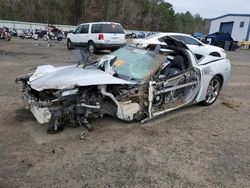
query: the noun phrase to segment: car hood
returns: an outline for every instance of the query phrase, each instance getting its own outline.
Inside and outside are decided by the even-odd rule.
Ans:
[[[32,89],[39,91],[50,89],[69,89],[74,88],[78,86],[103,85],[116,84],[135,84],[135,82],[132,82],[115,77],[107,73],[95,68],[84,68],[76,66],[67,66],[56,68],[50,65],[46,65],[44,66],[39,66],[36,70],[34,74],[29,78],[29,83]]]
[[[215,46],[208,44],[204,44],[211,49],[223,51],[222,52],[225,50],[223,48],[216,46]]]

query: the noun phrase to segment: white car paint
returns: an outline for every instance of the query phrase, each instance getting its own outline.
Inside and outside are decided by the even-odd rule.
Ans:
[[[183,41],[194,54],[198,54],[203,56],[207,55],[211,55],[212,53],[216,53],[220,55],[220,57],[225,58],[226,58],[226,54],[224,50],[222,48],[206,44],[203,43],[190,35],[179,33],[159,33],[157,34],[144,39],[134,39],[132,43],[132,46],[135,46],[141,48],[145,48],[150,44],[157,44],[166,45],[164,41],[161,41],[161,37],[162,38],[166,36],[179,37],[185,37],[186,41],[187,39],[196,44],[188,44],[187,42]],[[182,40],[177,38],[177,40]]]
[[[122,27],[121,24],[112,22],[95,22],[91,23],[84,23],[79,25],[74,32],[75,33],[69,33],[67,37],[67,42],[69,41],[71,42],[73,46],[80,46],[87,47],[90,42],[93,42],[96,48],[99,49],[107,49],[118,48],[126,45],[125,32]],[[113,29],[114,28],[120,28],[118,33],[103,32],[102,27],[98,28],[101,30],[98,32],[95,27],[100,26],[104,26],[102,25],[111,25]]]
[[[47,66],[38,67],[34,74],[36,78],[32,77],[30,78],[29,82],[31,87],[37,91],[41,91],[47,89],[71,89],[77,86],[103,85],[116,84],[135,84],[132,82],[121,79],[115,77],[94,67],[90,68],[83,68],[80,66],[65,66],[56,68],[51,65],[47,65]]]
[[[206,56],[196,63],[198,64],[194,66],[200,69],[202,75],[201,79],[200,90],[196,98],[195,103],[201,102],[201,101],[205,100],[209,83],[214,76],[217,75],[221,75],[222,79],[222,87],[226,85],[230,77],[231,67],[230,61],[227,59],[211,56]]]

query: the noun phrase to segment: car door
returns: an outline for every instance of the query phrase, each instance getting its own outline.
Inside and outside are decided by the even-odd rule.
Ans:
[[[194,67],[193,63],[191,67],[178,74],[169,78],[166,78],[162,80],[149,82],[149,96],[148,94],[149,103],[148,107],[149,119],[163,114],[167,112],[189,104],[193,103],[200,89],[201,75],[201,71],[197,67],[196,63]],[[194,61],[196,60],[192,58]]]
[[[81,46],[87,46],[88,42],[88,38],[89,28],[89,24],[85,24],[83,25],[82,25],[80,34],[79,35],[79,41]]]
[[[73,32],[71,38],[70,38],[72,43],[77,46],[81,45],[80,44],[80,36],[82,28],[82,25],[79,25],[74,32],[74,34]]]

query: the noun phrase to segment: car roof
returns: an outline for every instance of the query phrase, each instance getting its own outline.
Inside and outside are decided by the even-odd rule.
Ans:
[[[167,32],[163,32],[159,34],[162,36],[171,35],[169,36],[173,35],[186,36],[192,36],[189,34],[177,33]]]
[[[158,33],[154,34],[156,35],[152,35],[147,38],[144,39],[149,40],[151,39],[163,37],[168,36],[178,35],[179,36],[184,36],[193,37],[189,34],[178,33],[166,32],[160,32]]]
[[[112,22],[91,22],[87,23],[82,23],[78,25],[92,24],[113,24],[122,25],[120,23]]]

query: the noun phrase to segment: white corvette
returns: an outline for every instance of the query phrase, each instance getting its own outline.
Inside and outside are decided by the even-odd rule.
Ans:
[[[171,111],[181,107],[201,102],[204,105],[210,105],[214,103],[218,96],[221,89],[228,81],[231,67],[228,59],[210,56],[204,56],[198,61],[193,54],[184,43],[168,36],[163,39],[168,49],[163,51],[157,45],[154,52],[144,49],[128,46],[121,48],[114,52],[95,61],[89,65],[80,59],[78,65],[59,67],[57,68],[50,65],[41,66],[33,73],[18,77],[16,81],[22,83],[22,93],[24,101],[39,123],[43,124],[53,120],[56,124],[48,129],[52,132],[62,130],[63,126],[70,124],[84,125],[90,128],[88,121],[94,118],[100,118],[105,115],[109,115],[125,121],[140,121],[145,122]]]
[[[185,43],[188,47],[198,58],[198,59],[202,56],[206,55],[210,55],[218,57],[226,58],[226,54],[224,50],[222,48],[206,44],[205,44],[193,37],[189,35],[180,33],[158,33],[156,34],[151,36],[144,39],[134,39],[132,43],[132,46],[135,46],[141,48],[147,48],[148,45],[155,44],[166,45],[164,41],[164,37],[169,36],[170,36]]]

